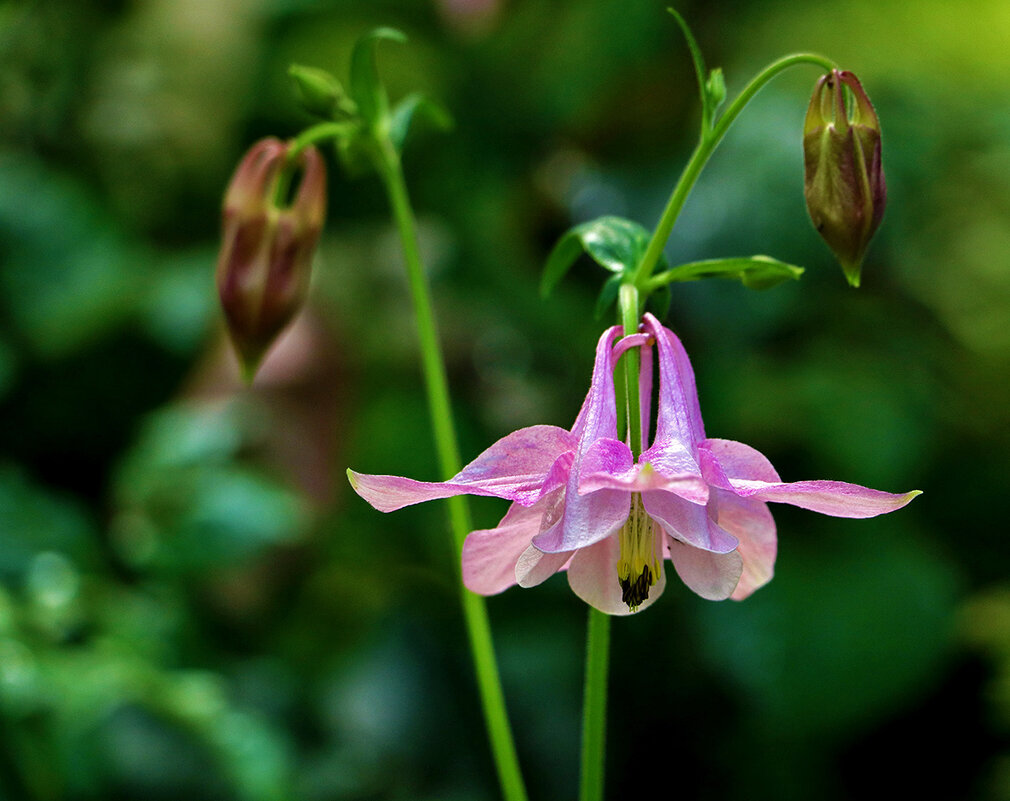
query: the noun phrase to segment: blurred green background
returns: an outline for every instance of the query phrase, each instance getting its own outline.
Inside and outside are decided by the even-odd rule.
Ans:
[[[593,347],[603,324],[591,314],[604,273],[581,262],[546,304],[536,290],[545,255],[567,226],[610,212],[653,225],[694,142],[699,107],[687,49],[663,2],[639,0],[8,0],[0,5],[0,796],[7,799],[496,799],[458,605],[444,507],[435,503],[381,516],[348,490],[344,468],[437,478],[397,242],[377,180],[330,173],[330,216],[317,261],[311,305],[272,354],[252,390],[239,387],[212,289],[222,191],[241,153],[259,136],[292,136],[311,121],[296,108],[285,71],[292,60],[344,75],[353,39],[380,23],[406,31],[407,46],[383,45],[379,65],[394,98],[420,88],[452,110],[457,126],[447,135],[418,129],[405,159],[432,281],[466,460],[511,429],[540,422],[569,427],[588,385]],[[766,453],[786,480],[828,477],[924,495],[900,513],[867,521],[836,520],[777,505],[780,554],[775,581],[744,603],[705,603],[673,580],[652,610],[614,623],[607,779],[609,798],[750,799],[944,798],[1001,801],[1010,797],[1010,588],[1006,515],[1010,405],[1010,6],[1001,1],[684,2],[678,5],[733,94],[764,64],[793,50],[817,50],[859,74],[881,117],[890,202],[857,292],[850,289],[804,215],[800,129],[816,70],[799,68],[776,80],[745,112],[702,177],[666,249],[671,262],[764,252],[808,268],[801,282],[760,293],[717,281],[677,286],[668,318],[693,357],[709,435],[746,441]],[[509,707],[532,799],[576,797],[585,608],[561,578],[488,600]],[[494,526],[505,504],[475,499],[476,523]]]

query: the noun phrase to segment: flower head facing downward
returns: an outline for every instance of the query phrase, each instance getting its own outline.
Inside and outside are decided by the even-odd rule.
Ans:
[[[303,304],[308,291],[312,258],[323,226],[326,204],[326,165],[317,149],[310,147],[289,158],[290,145],[268,137],[255,144],[240,162],[226,192],[223,209],[222,242],[218,260],[216,281],[230,336],[239,357],[244,377],[251,380],[265,352]],[[298,175],[302,178],[289,204],[287,198],[290,181]]]
[[[869,243],[882,219],[886,202],[886,187],[881,157],[881,136],[879,120],[869,99],[856,76],[852,72],[833,70],[817,82],[807,113],[804,126],[805,195],[809,214],[817,230],[837,257],[850,284],[858,287],[862,262]],[[847,86],[853,98],[851,114],[845,96]]]
[[[471,532],[463,546],[463,583],[475,593],[494,594],[514,585],[533,586],[564,569],[574,593],[596,608],[609,614],[628,614],[646,608],[664,591],[667,558],[689,589],[710,600],[742,599],[771,579],[776,553],[776,531],[766,502],[784,502],[834,516],[868,517],[896,510],[909,502],[918,492],[897,495],[831,480],[783,483],[766,458],[746,444],[705,437],[691,364],[678,338],[648,314],[641,333],[619,339],[620,327],[607,330],[599,340],[590,391],[571,431],[545,425],[522,429],[502,438],[448,482],[430,483],[397,477],[348,473],[355,491],[383,512],[422,501],[463,493],[504,497],[513,502],[497,528]],[[652,347],[656,348],[660,379],[655,437],[636,461],[628,444],[617,438],[613,369],[617,358],[630,347],[642,348],[640,383],[643,433],[650,429],[649,403],[652,393]]]

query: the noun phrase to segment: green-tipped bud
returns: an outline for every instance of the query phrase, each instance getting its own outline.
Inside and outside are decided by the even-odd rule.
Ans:
[[[303,108],[310,113],[328,120],[350,117],[356,113],[356,105],[347,95],[339,81],[327,71],[317,68],[295,64],[289,67],[288,73],[294,84],[297,97]]]
[[[278,335],[304,303],[310,280],[311,264],[325,218],[326,196],[326,172],[324,160],[314,147],[306,148],[288,163],[289,145],[273,138],[267,138],[255,144],[247,153],[236,170],[224,198],[222,241],[217,267],[217,285],[230,336],[237,352],[244,378],[251,381],[262,358]],[[300,184],[294,189],[290,183],[300,176]]]
[[[807,113],[804,126],[805,194],[808,211],[817,230],[837,257],[850,284],[858,288],[862,262],[870,240],[881,222],[886,202],[886,187],[881,159],[881,137],[879,120],[869,99],[855,75],[847,71],[833,70],[817,82]],[[843,87],[848,87],[852,95],[851,111]]]

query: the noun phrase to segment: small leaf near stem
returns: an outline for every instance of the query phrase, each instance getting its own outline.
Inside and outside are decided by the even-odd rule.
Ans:
[[[406,35],[396,29],[385,27],[380,27],[366,33],[356,43],[351,56],[350,81],[350,93],[358,108],[362,118],[366,124],[373,127],[381,122],[387,122],[388,108],[388,100],[385,88],[378,76],[375,54],[377,44],[381,39],[402,43],[407,41]]]
[[[685,282],[709,278],[737,279],[750,289],[765,289],[773,287],[787,280],[798,280],[804,272],[804,268],[782,262],[767,256],[758,255],[751,257],[739,257],[699,261],[678,265],[662,273],[654,275],[647,283],[647,290],[651,292],[675,282]]]
[[[671,7],[666,10],[673,16],[681,29],[688,44],[696,75],[702,107],[702,134],[704,135],[711,127],[715,112],[711,102],[711,98],[706,79],[706,65],[701,51],[686,21],[681,14]]]

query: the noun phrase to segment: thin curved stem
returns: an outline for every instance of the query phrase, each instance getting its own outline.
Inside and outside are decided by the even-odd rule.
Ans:
[[[636,269],[633,280],[635,285],[643,290],[663,251],[682,208],[704,166],[735,120],[750,101],[768,82],[788,68],[801,64],[812,64],[829,70],[835,67],[834,63],[818,54],[800,53],[784,57],[768,65],[745,87],[713,125],[710,131],[704,132],[683,171],[672,193],[646,250]]]
[[[354,123],[329,121],[316,124],[301,132],[292,142],[287,154],[288,162],[293,161],[303,150],[312,145],[324,141],[339,138],[347,134],[349,130],[353,128]]]
[[[386,190],[400,236],[416,318],[428,403],[440,467],[446,479],[458,472],[461,467],[456,435],[453,423],[446,371],[438,339],[436,323],[418,244],[416,225],[398,155],[391,143],[379,144],[381,157],[376,162]],[[503,795],[506,801],[526,801],[527,796],[506,711],[486,607],[483,598],[467,590],[460,580],[461,600],[486,725]],[[448,498],[450,522],[458,565],[463,542],[472,528],[468,505],[462,496]]]

